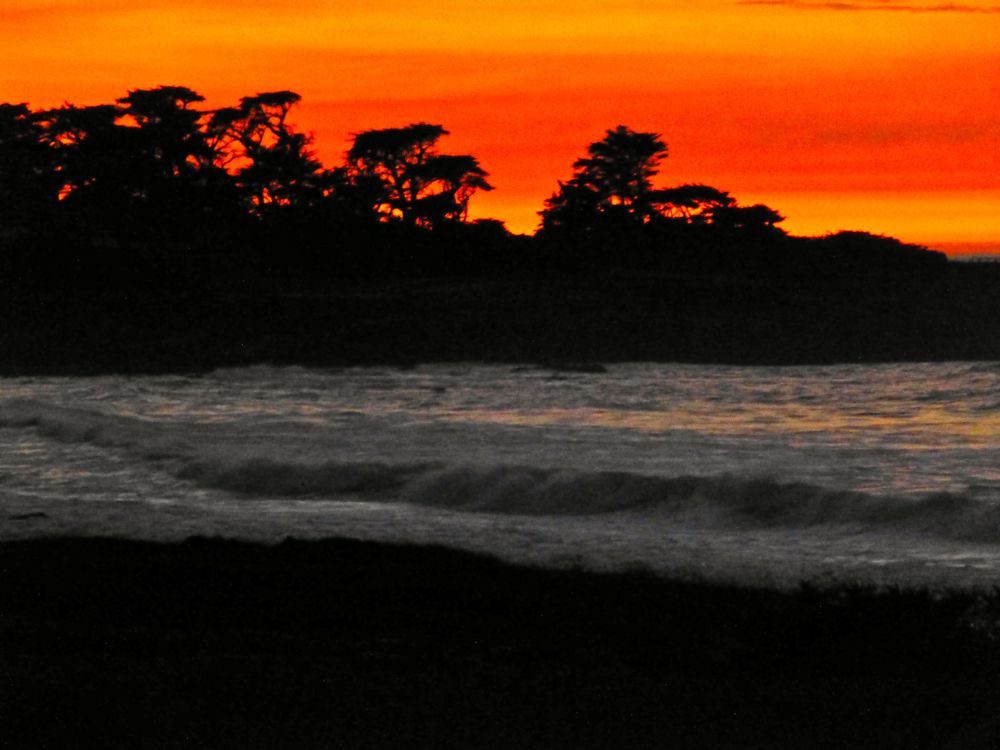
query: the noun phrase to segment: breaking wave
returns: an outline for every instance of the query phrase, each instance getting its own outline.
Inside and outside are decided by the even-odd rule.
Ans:
[[[793,528],[827,524],[890,531],[897,529],[944,537],[990,542],[1000,541],[1000,502],[962,493],[941,493],[915,498],[872,494],[757,476],[677,476],[510,465],[462,465],[443,462],[337,461],[335,451],[318,458],[277,458],[263,446],[250,453],[236,440],[221,444],[211,435],[204,435],[205,425],[179,424],[108,415],[21,399],[0,402],[0,428],[31,428],[46,437],[69,443],[85,443],[123,452],[139,460],[154,461],[180,479],[199,486],[251,498],[337,498],[409,503],[466,512],[543,515],[588,515],[627,512],[727,527]]]
[[[1000,541],[1000,506],[959,494],[941,493],[914,499],[838,490],[762,477],[719,476],[709,477],[666,477],[618,472],[597,472],[522,466],[453,466],[440,464],[324,463],[318,465],[278,463],[264,460],[227,464],[192,462],[179,475],[200,485],[256,497],[290,496],[326,498],[347,495],[354,498],[399,501],[460,511],[537,515],[589,515],[631,511],[653,512],[686,521],[744,527],[801,527],[826,524],[905,530],[940,536],[981,541]]]
[[[186,434],[172,425],[127,416],[111,415],[84,409],[60,406],[29,399],[10,399],[0,402],[0,428],[33,428],[42,436],[66,443],[86,443],[105,448],[124,449],[146,459],[182,457],[191,449],[186,440]]]

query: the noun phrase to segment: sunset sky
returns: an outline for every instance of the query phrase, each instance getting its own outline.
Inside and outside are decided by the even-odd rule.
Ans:
[[[304,97],[294,122],[315,134],[318,151],[328,167],[340,161],[351,132],[423,121],[443,123],[452,133],[442,144],[448,151],[474,153],[489,172],[496,191],[473,198],[473,214],[504,219],[514,231],[533,231],[542,203],[590,143],[618,124],[660,133],[671,148],[658,184],[704,182],[728,190],[744,203],[765,202],[789,217],[783,226],[797,235],[860,228],[923,243],[994,243],[1000,251],[1000,2],[920,0],[753,0],[548,0],[385,0],[381,3],[330,0],[3,0],[0,10],[0,100],[42,106],[107,103],[132,88],[185,84],[205,95],[210,106],[229,105],[241,96],[274,89],[293,89]]]

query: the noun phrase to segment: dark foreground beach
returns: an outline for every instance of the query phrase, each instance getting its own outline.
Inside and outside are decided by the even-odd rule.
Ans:
[[[6,748],[512,748],[994,748],[1000,740],[1000,594],[877,591],[861,586],[804,587],[792,592],[662,580],[643,573],[608,575],[520,568],[460,551],[336,540],[263,546],[213,539],[169,545],[106,539],[54,539],[0,544],[0,720]]]

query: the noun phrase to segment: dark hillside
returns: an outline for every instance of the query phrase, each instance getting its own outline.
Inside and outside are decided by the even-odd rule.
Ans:
[[[748,276],[595,268],[556,275],[545,271],[406,278],[332,278],[256,270],[190,274],[177,266],[116,279],[113,266],[95,277],[84,272],[39,284],[5,280],[0,312],[6,322],[0,331],[0,369],[3,373],[193,370],[258,362],[317,365],[388,364],[466,360],[523,362],[643,360],[754,364],[1000,359],[1000,265],[951,263],[935,273]]]

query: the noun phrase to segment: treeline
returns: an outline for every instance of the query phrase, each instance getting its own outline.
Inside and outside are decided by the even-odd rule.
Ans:
[[[513,236],[495,219],[468,220],[469,204],[476,192],[494,189],[476,156],[443,152],[439,141],[449,132],[441,125],[424,123],[355,133],[342,164],[327,168],[316,158],[311,137],[296,130],[289,116],[301,97],[288,90],[243,97],[235,106],[206,110],[201,94],[180,85],[132,90],[112,104],[33,110],[26,104],[0,104],[0,248],[8,275],[106,273],[143,272],[155,268],[207,273],[214,269],[292,273],[375,276],[468,275],[525,270],[548,272],[610,267],[698,273],[787,274],[942,265],[944,257],[888,238],[855,232],[814,239],[791,238],[778,226],[784,217],[764,205],[741,206],[728,192],[699,183],[659,189],[652,182],[669,150],[659,136],[619,126],[591,145],[540,212],[540,228],[533,237]]]
[[[491,190],[486,174],[473,156],[441,153],[437,143],[447,132],[442,126],[424,123],[358,133],[343,165],[326,169],[315,156],[310,136],[296,131],[289,114],[301,97],[292,91],[278,91],[243,97],[236,106],[212,110],[198,108],[204,97],[184,86],[132,90],[113,104],[32,111],[27,104],[0,104],[0,239],[9,252],[31,248],[30,268],[61,265],[60,249],[96,257],[124,256],[132,263],[166,255],[179,264],[207,263],[235,252],[245,262],[300,264],[311,254],[344,264],[346,270],[381,271],[391,260],[378,252],[389,246],[426,242],[426,235],[466,224],[469,199],[478,190]],[[487,221],[477,232],[496,235],[500,228]]]
[[[669,151],[659,135],[617,126],[589,145],[540,210],[539,228],[532,236],[512,235],[499,220],[469,218],[469,203],[493,186],[474,155],[448,153],[440,144],[447,131],[439,124],[422,123],[355,133],[340,165],[325,167],[316,156],[311,139],[291,124],[299,95],[285,90],[244,97],[233,107],[206,109],[201,96],[186,87],[133,90],[112,104],[33,110],[26,104],[0,104],[0,363],[0,373],[179,371],[263,362],[327,365],[469,360],[552,362],[638,360],[763,363],[1000,358],[1000,268],[947,262],[940,253],[859,231],[806,239],[786,234],[779,211],[765,205],[742,205],[726,191],[699,183],[662,188],[658,172]]]

